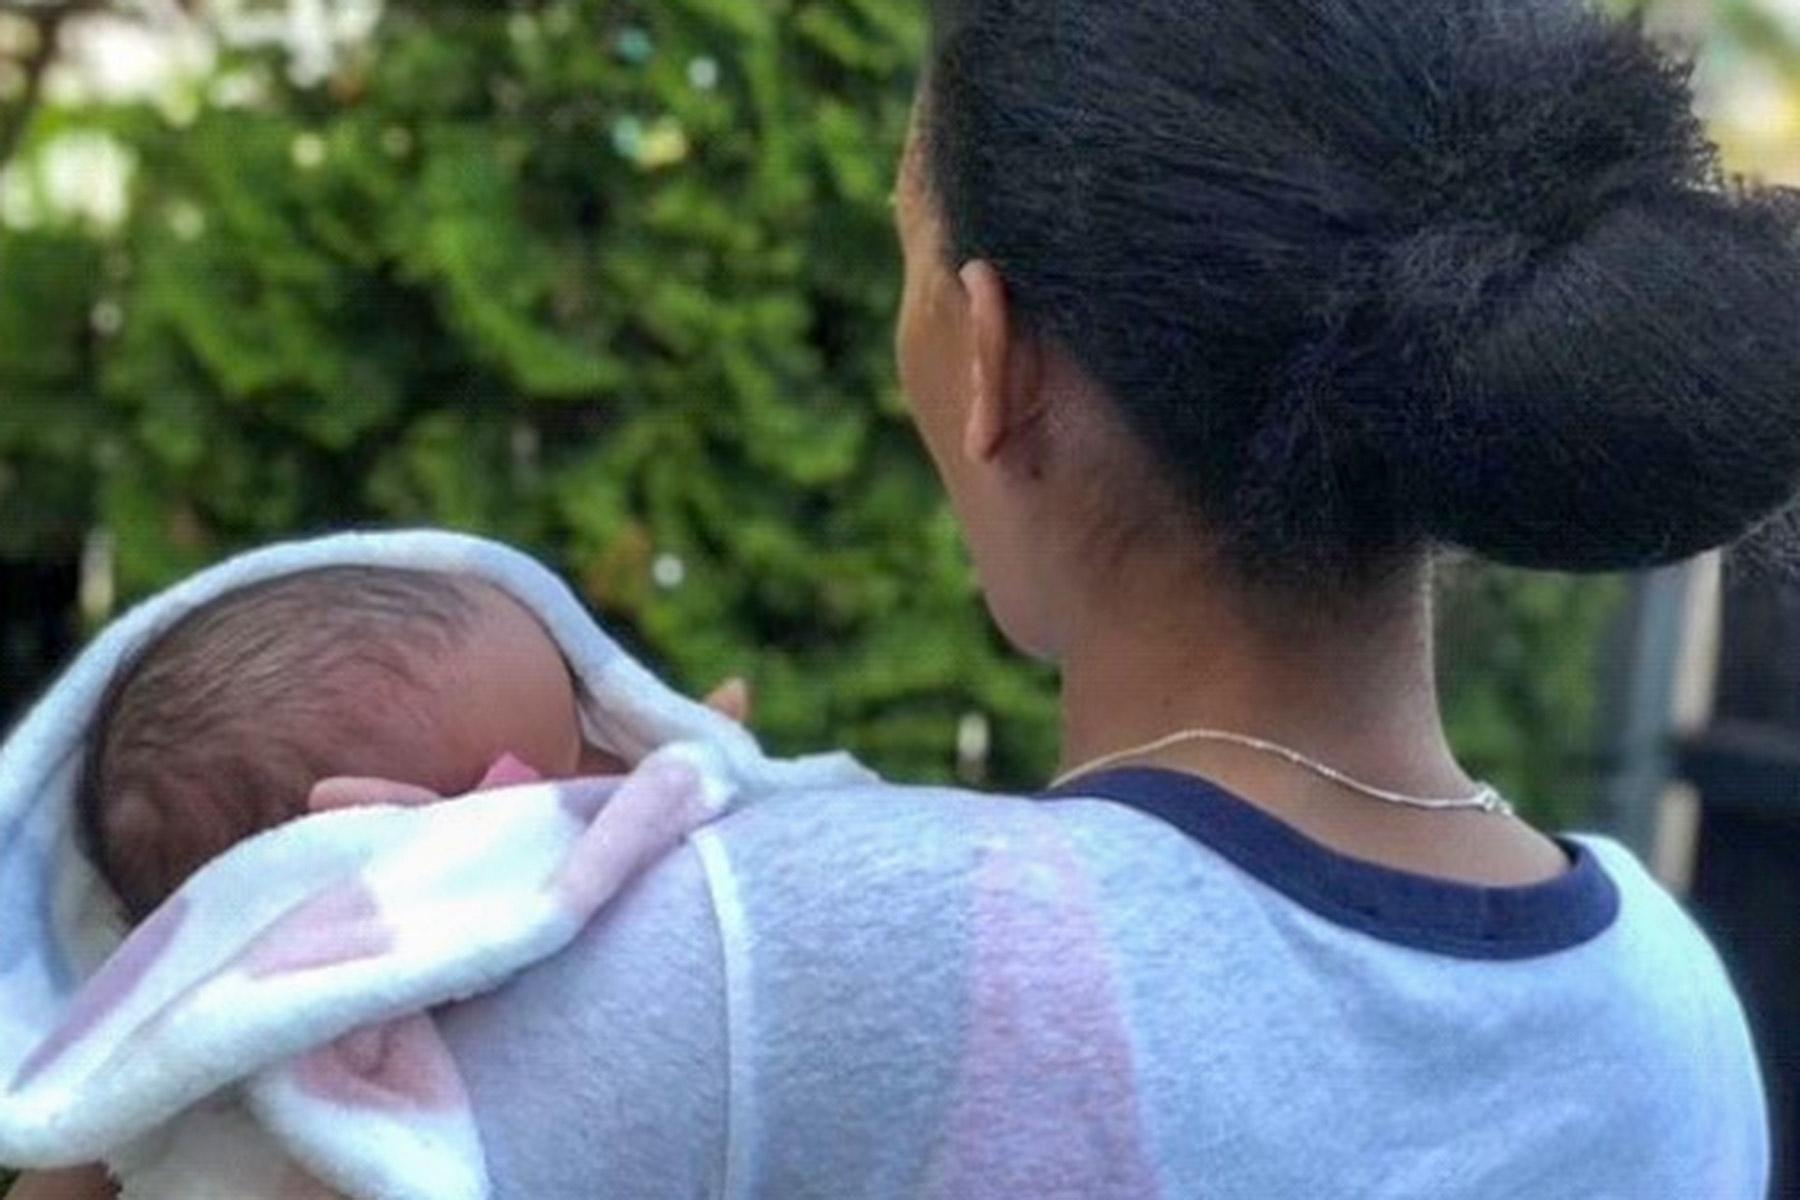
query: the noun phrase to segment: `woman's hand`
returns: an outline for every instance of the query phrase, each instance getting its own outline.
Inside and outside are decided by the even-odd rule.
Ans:
[[[118,1188],[102,1166],[90,1166],[64,1170],[27,1173],[20,1177],[6,1196],[6,1200],[115,1200]]]
[[[19,1178],[4,1200],[118,1200],[118,1187],[104,1167],[95,1165],[64,1170],[28,1173]],[[342,1195],[314,1179],[296,1166],[290,1166],[280,1188],[281,1200],[344,1200]]]

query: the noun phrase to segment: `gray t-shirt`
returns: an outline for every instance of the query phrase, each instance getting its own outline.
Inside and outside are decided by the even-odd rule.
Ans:
[[[1685,912],[1617,841],[1585,833],[1558,838],[1573,862],[1562,878],[1522,888],[1487,888],[1405,873],[1339,855],[1203,779],[1155,768],[1118,768],[1032,799],[889,786],[786,795],[724,819],[650,873],[566,952],[496,993],[446,1013],[446,1033],[471,1090],[501,1198],[664,1198],[1243,1198],[1306,1196],[1763,1199],[1768,1189],[1769,1141],[1763,1087],[1743,1013],[1715,951]]]

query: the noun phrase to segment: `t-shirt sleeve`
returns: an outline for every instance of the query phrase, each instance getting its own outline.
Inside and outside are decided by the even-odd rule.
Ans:
[[[486,996],[443,1011],[442,1028],[469,1090],[498,1199],[614,1196],[645,1200],[719,1195],[726,1150],[726,986],[719,933],[702,864],[692,847],[683,847],[636,882],[562,953]]]

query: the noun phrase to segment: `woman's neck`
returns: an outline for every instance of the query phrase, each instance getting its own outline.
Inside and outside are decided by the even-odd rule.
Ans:
[[[1457,795],[1471,790],[1444,737],[1436,696],[1428,583],[1416,576],[1381,603],[1330,623],[1274,628],[1247,618],[1226,596],[1173,581],[1111,589],[1106,600],[1091,606],[1063,645],[1063,751],[1060,774],[1102,755],[1188,728],[1208,727],[1261,737],[1282,744],[1375,786],[1422,795]],[[1244,754],[1215,743],[1187,743],[1154,756],[1156,762],[1189,760],[1199,755],[1238,763]]]
[[[1063,753],[1059,776],[1104,755],[1192,727],[1223,729],[1280,743],[1373,787],[1428,797],[1466,796],[1477,790],[1448,747],[1436,701],[1429,580],[1424,578],[1369,617],[1272,634],[1197,588],[1134,589],[1156,603],[1123,604],[1121,588],[1105,606],[1095,605],[1063,649]],[[1200,774],[1342,854],[1417,873],[1490,886],[1518,886],[1553,879],[1568,868],[1560,847],[1521,820],[1468,808],[1440,812],[1370,798],[1278,757],[1229,743],[1189,741],[1113,764],[1163,767]]]

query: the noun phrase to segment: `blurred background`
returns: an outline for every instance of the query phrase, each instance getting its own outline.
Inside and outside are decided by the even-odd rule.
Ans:
[[[1011,653],[985,618],[954,523],[905,418],[890,355],[900,267],[887,205],[924,28],[916,0],[0,0],[0,725],[8,722],[85,636],[134,599],[242,546],[343,525],[445,524],[517,542],[564,571],[609,629],[680,685],[697,692],[734,673],[751,680],[756,730],[779,752],[846,746],[895,778],[1030,788],[1047,780],[1055,759],[1055,676]],[[1632,845],[1713,932],[1751,1007],[1770,1080],[1783,1161],[1800,1136],[1800,871],[1800,599],[1778,576],[1714,558],[1639,578],[1560,578],[1447,563],[1441,605],[1443,698],[1458,751],[1542,825],[1607,830]],[[1697,86],[1728,171],[1800,185],[1800,0],[1616,2],[1694,58]]]

